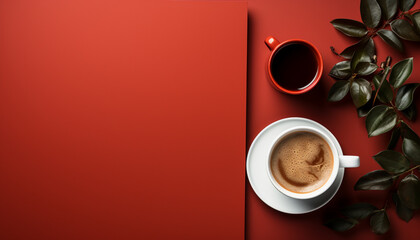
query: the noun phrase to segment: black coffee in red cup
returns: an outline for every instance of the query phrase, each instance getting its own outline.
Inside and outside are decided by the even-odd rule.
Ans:
[[[317,49],[310,43],[304,40],[296,39],[288,40],[282,43],[278,42],[274,37],[268,37],[265,42],[272,52],[268,62],[268,71],[271,82],[276,90],[292,94],[299,94],[307,92],[315,86],[320,79],[323,69],[323,63],[321,55]]]

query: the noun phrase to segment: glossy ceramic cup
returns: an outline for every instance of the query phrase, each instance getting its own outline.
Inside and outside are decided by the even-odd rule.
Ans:
[[[333,142],[328,136],[318,129],[311,127],[302,126],[300,127],[299,126],[287,130],[281,133],[272,144],[266,163],[267,172],[271,182],[277,190],[290,197],[296,199],[309,199],[314,198],[320,195],[326,191],[330,188],[337,177],[339,168],[352,168],[359,167],[360,161],[358,156],[340,155],[335,144]],[[306,193],[299,193],[290,191],[279,184],[275,179],[272,172],[271,167],[271,163],[274,151],[277,145],[283,138],[292,133],[297,132],[303,132],[309,132],[317,135],[324,139],[328,144],[333,154],[333,166],[332,171],[327,181],[319,188],[313,191]]]
[[[285,41],[281,43],[273,37],[271,36],[266,38],[265,43],[271,51],[267,66],[269,78],[272,85],[278,91],[290,94],[295,95],[301,94],[307,92],[313,88],[319,81],[321,77],[323,70],[323,61],[320,53],[316,47],[308,41],[300,39],[293,39]],[[276,52],[280,50],[284,46],[288,44],[292,44],[293,43],[301,44],[310,48],[315,56],[317,64],[317,72],[315,76],[313,81],[306,87],[302,89],[298,90],[293,90],[287,89],[279,85],[277,81],[275,80],[271,71],[271,66],[273,58]]]

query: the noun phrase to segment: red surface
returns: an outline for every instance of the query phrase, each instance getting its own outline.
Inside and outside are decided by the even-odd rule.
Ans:
[[[367,220],[352,231],[342,234],[333,232],[322,226],[323,221],[345,204],[360,201],[371,202],[382,208],[384,196],[381,192],[354,192],[352,188],[359,177],[372,170],[381,168],[371,157],[386,147],[390,135],[368,138],[364,125],[364,120],[358,118],[352,103],[349,97],[338,103],[330,103],[326,101],[328,90],[334,82],[327,74],[333,65],[340,60],[330,52],[329,46],[334,46],[339,52],[354,41],[335,31],[329,22],[336,18],[348,18],[360,20],[359,7],[360,1],[334,0],[311,1],[307,0],[284,1],[274,0],[249,0],[248,84],[247,145],[248,149],[255,136],[266,126],[277,120],[288,117],[297,116],[309,118],[319,122],[328,128],[338,138],[345,154],[356,154],[361,156],[361,167],[346,170],[343,183],[338,193],[332,201],[321,209],[309,214],[301,215],[290,215],[278,212],[265,205],[255,194],[248,183],[246,187],[246,235],[248,240],[282,239],[408,239],[417,238],[420,222],[419,214],[408,224],[398,218],[393,208],[389,210],[392,229],[386,236],[377,236],[370,232]],[[272,35],[281,42],[288,39],[299,38],[307,40],[314,44],[320,51],[323,57],[325,67],[323,76],[317,86],[309,92],[302,95],[294,96],[283,94],[275,90],[269,83],[266,71],[266,65],[270,52],[264,43],[265,38]],[[409,81],[420,81],[420,53],[418,43],[406,43],[407,54],[402,55],[391,49],[379,40],[375,38],[378,48],[378,60],[383,62],[388,52],[394,56],[394,63],[405,57],[414,56],[414,71]],[[420,131],[420,119],[410,125],[419,133]],[[417,93],[415,99],[419,112],[420,100],[420,93]],[[420,3],[416,3],[415,8],[420,8]]]
[[[0,1],[0,239],[244,239],[245,133],[247,3],[210,3],[178,2],[160,4],[137,1],[94,0],[30,1]]]

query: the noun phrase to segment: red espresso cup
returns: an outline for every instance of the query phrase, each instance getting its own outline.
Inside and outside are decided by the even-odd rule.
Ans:
[[[305,93],[312,89],[320,80],[323,70],[323,61],[320,53],[314,45],[307,41],[299,39],[293,39],[285,41],[281,43],[273,37],[270,36],[266,38],[265,43],[271,51],[267,66],[269,78],[272,85],[278,91],[294,95]]]

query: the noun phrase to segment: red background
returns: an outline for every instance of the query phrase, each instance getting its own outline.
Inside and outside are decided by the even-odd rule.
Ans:
[[[322,225],[324,220],[331,216],[342,206],[360,201],[370,202],[382,208],[384,202],[383,192],[353,192],[353,187],[358,178],[368,172],[381,167],[370,157],[386,148],[389,138],[389,134],[368,139],[363,119],[359,119],[349,96],[339,103],[331,103],[326,101],[328,90],[335,81],[328,76],[328,72],[340,59],[331,53],[329,47],[334,46],[338,52],[356,41],[337,32],[329,22],[336,18],[349,18],[361,21],[359,10],[360,0],[323,0],[319,1],[299,0],[289,1],[267,0],[249,0],[248,60],[247,147],[249,147],[256,135],[267,125],[277,120],[288,117],[297,116],[312,119],[326,126],[336,137],[340,143],[345,154],[355,154],[361,156],[361,168],[346,170],[344,180],[338,193],[329,204],[312,213],[301,215],[290,215],[275,211],[266,205],[257,197],[248,183],[246,189],[246,222],[245,226],[247,239],[334,239],[338,238],[349,239],[408,239],[418,236],[418,227],[420,223],[419,213],[408,224],[398,218],[393,207],[388,212],[390,216],[391,228],[390,232],[384,236],[377,236],[371,232],[366,220],[354,229],[345,233],[335,233]],[[272,35],[280,41],[295,38],[301,38],[309,41],[316,45],[322,54],[325,66],[323,76],[317,86],[307,94],[298,96],[285,95],[274,90],[269,83],[266,76],[266,65],[270,52],[263,42],[268,35]],[[419,82],[420,76],[420,57],[419,44],[405,42],[406,54],[402,55],[385,45],[377,36],[374,40],[377,45],[379,63],[390,53],[393,57],[393,64],[403,58],[414,56],[414,70],[409,82]],[[411,125],[416,132],[420,133],[420,125],[418,121]],[[418,91],[415,98],[418,111],[420,103],[420,94]],[[420,3],[417,3],[414,8],[420,8]]]
[[[315,120],[327,127],[337,138],[346,154],[356,154],[361,156],[361,168],[347,170],[341,189],[333,200],[326,206],[312,213],[303,215],[289,215],[278,212],[265,205],[254,193],[249,184],[246,184],[245,231],[246,239],[333,239],[337,238],[378,239],[403,239],[418,236],[419,214],[408,224],[397,218],[393,208],[389,211],[392,228],[386,236],[376,236],[371,232],[366,221],[352,231],[343,234],[334,232],[322,226],[323,221],[333,214],[341,206],[359,201],[371,202],[381,208],[384,197],[381,192],[355,192],[351,189],[359,177],[379,167],[371,157],[386,147],[390,135],[367,138],[363,119],[359,119],[349,97],[338,103],[326,102],[327,92],[334,81],[326,75],[333,65],[340,60],[329,51],[331,44],[339,51],[355,41],[336,32],[329,22],[335,18],[349,18],[360,20],[358,0],[323,0],[319,1],[301,0],[288,1],[270,0],[248,0],[248,71],[247,148],[260,130],[271,123],[284,117],[299,116]],[[100,139],[92,145],[100,150],[112,146],[104,135],[93,135],[104,129],[113,132],[115,139],[121,140],[117,130],[107,128],[114,124],[112,115],[104,111],[98,113],[101,119],[93,122],[86,122],[91,116],[93,107],[103,106],[102,102],[96,101],[94,105],[86,105],[84,101],[76,102],[79,110],[63,111],[63,104],[74,103],[57,90],[69,87],[75,89],[86,84],[94,86],[93,82],[74,82],[67,85],[49,85],[47,81],[60,71],[59,64],[49,60],[51,56],[45,56],[46,64],[28,56],[27,51],[35,55],[42,54],[40,46],[53,49],[51,55],[63,55],[63,49],[54,47],[54,41],[50,41],[48,29],[30,27],[46,22],[59,33],[55,38],[77,40],[64,51],[64,56],[74,57],[73,48],[93,49],[94,54],[86,56],[95,67],[104,71],[101,77],[106,80],[121,73],[101,62],[107,60],[114,64],[119,64],[118,59],[104,59],[103,51],[109,47],[101,41],[95,42],[97,36],[106,37],[115,45],[119,39],[106,30],[114,29],[135,44],[136,37],[129,28],[118,28],[121,19],[109,14],[113,12],[127,21],[141,15],[155,20],[155,26],[167,20],[144,8],[141,2],[134,1],[138,5],[104,4],[100,5],[92,4],[87,8],[80,7],[87,1],[72,1],[71,7],[58,1],[60,12],[50,4],[57,1],[46,1],[42,7],[50,9],[49,14],[30,15],[35,6],[26,4],[33,1],[2,1],[0,19],[3,27],[12,26],[8,16],[15,14],[14,22],[28,24],[26,35],[13,27],[1,33],[0,43],[4,46],[9,41],[25,48],[17,48],[19,55],[11,54],[10,49],[2,47],[1,78],[7,70],[19,75],[38,76],[41,70],[51,73],[47,78],[39,77],[44,86],[35,85],[30,82],[15,82],[13,86],[0,85],[1,110],[7,110],[10,115],[2,115],[1,122],[3,129],[12,129],[19,134],[9,135],[4,131],[0,132],[2,155],[19,156],[24,160],[28,150],[39,155],[37,160],[43,162],[45,155],[36,147],[46,139],[51,143],[51,154],[59,154],[64,148],[76,157],[79,153],[67,148],[66,142],[54,141],[58,136],[65,135],[80,141],[79,145]],[[25,161],[1,161],[1,192],[0,233],[4,239],[57,238],[57,233],[64,233],[69,238],[76,238],[82,233],[91,238],[112,238],[145,237],[144,229],[157,234],[177,236],[178,232],[168,232],[168,226],[178,230],[183,220],[194,214],[193,209],[186,215],[164,205],[173,196],[157,191],[153,187],[141,189],[157,197],[144,201],[144,192],[138,191],[138,180],[150,182],[149,178],[136,175],[138,169],[130,169],[133,159],[125,161],[118,168],[108,156],[102,155],[108,161],[60,165],[56,162],[32,163]],[[325,71],[319,85],[306,95],[294,96],[282,94],[274,90],[268,83],[265,72],[269,51],[262,41],[269,35],[273,35],[280,41],[292,38],[302,38],[310,41],[318,47],[324,59]],[[104,99],[116,97],[116,101],[106,100],[117,111],[127,110],[135,93],[128,82],[123,92],[110,82],[104,81],[93,97]],[[414,56],[414,72],[409,81],[420,81],[420,56],[418,44],[405,42],[407,53],[403,56],[382,43],[380,39],[374,39],[378,47],[378,60],[383,61],[388,53],[392,54],[395,62],[405,57]],[[65,26],[70,29],[85,26],[77,18],[89,16],[105,9],[99,16],[104,22],[95,22],[103,28],[83,28],[88,37],[95,44],[83,45],[84,40],[63,30],[56,20],[67,19]],[[100,196],[108,202],[123,207],[114,209],[100,202],[95,205],[86,204],[86,197]],[[118,125],[135,127],[145,116],[134,113]],[[54,125],[54,119],[40,115],[39,111],[47,111],[46,106],[58,112],[61,120],[58,125]],[[212,228],[207,227],[202,229],[192,229],[192,234],[211,237]],[[149,41],[156,34],[162,36],[162,46],[167,36],[158,29],[150,27]],[[83,68],[85,62],[67,66],[70,75],[74,67],[80,67],[84,74],[91,74],[88,68]],[[65,127],[70,121],[87,131],[71,132]],[[154,213],[163,209],[169,211],[176,219],[168,219]],[[23,98],[6,91],[6,87],[15,87],[22,90]],[[124,152],[128,144],[137,139],[125,139],[117,151]],[[114,53],[134,54],[122,44]],[[149,211],[149,217],[133,214],[135,208]],[[20,57],[24,60],[25,65],[17,65],[13,69],[9,64]],[[79,92],[77,97],[92,101],[92,96],[86,92]],[[116,172],[121,181],[110,181],[109,174]],[[13,100],[22,106],[19,111],[10,107]],[[22,142],[21,137],[33,136],[36,141]],[[46,198],[43,192],[58,192],[53,198]],[[122,68],[130,72],[135,66],[122,64]],[[410,124],[419,133],[420,123]],[[154,62],[159,60],[151,51],[149,56]],[[94,185],[84,185],[86,179],[92,180]],[[83,191],[83,196],[70,194],[76,191]],[[103,185],[110,185],[118,191],[111,191]],[[121,198],[122,192],[135,198]],[[93,178],[89,171],[95,171],[100,174]],[[417,93],[415,100],[419,109],[420,99]],[[57,132],[44,131],[49,128],[61,130]],[[70,203],[77,203],[77,208],[69,208]],[[231,206],[225,207],[222,211],[231,212]],[[129,15],[118,7],[127,7]],[[244,175],[244,163],[238,174]],[[184,192],[173,190],[176,195],[181,196]],[[189,206],[198,206],[193,198]],[[233,223],[240,229],[242,221]],[[122,103],[127,104],[125,109],[118,108]],[[13,4],[13,9],[5,8],[9,4]],[[164,72],[153,72],[152,74],[169,74]],[[195,49],[202,46],[196,41]],[[148,166],[152,167],[157,163],[150,162]],[[221,18],[221,23],[230,21]],[[47,36],[42,42],[40,36]],[[211,37],[210,31],[204,36]],[[36,45],[26,45],[26,41]],[[420,8],[419,2],[414,8]],[[208,209],[210,215],[214,209]],[[192,221],[201,221],[190,217]],[[168,182],[159,181],[163,185]]]
[[[131,0],[39,0],[0,1],[0,239],[244,239],[245,180],[246,72],[247,11],[246,3],[216,3],[172,2],[164,4]]]

